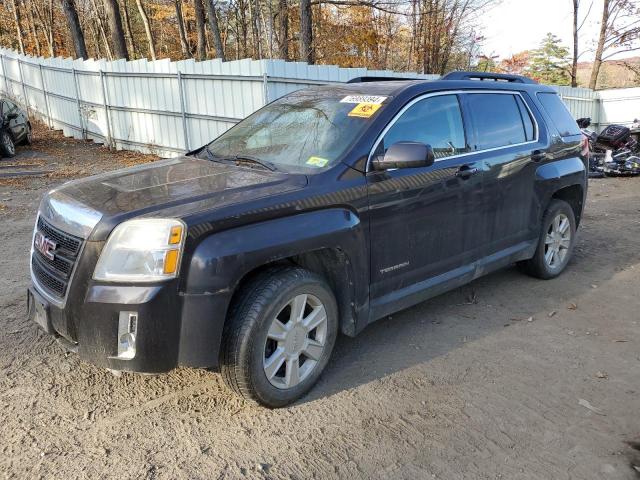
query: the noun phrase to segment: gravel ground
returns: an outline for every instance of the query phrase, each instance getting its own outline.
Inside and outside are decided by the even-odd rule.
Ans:
[[[589,200],[573,262],[559,279],[544,281],[527,278],[511,267],[370,326],[357,339],[340,338],[327,371],[311,394],[293,407],[272,411],[245,404],[227,390],[218,374],[184,368],[159,377],[125,374],[118,378],[64,353],[54,340],[25,319],[25,290],[28,285],[28,251],[37,202],[44,191],[66,179],[154,159],[74,141],[38,127],[34,148],[20,150],[18,158],[0,161],[0,173],[20,169],[57,169],[44,177],[0,178],[0,243],[5,249],[2,262],[0,352],[0,474],[7,478],[443,478],[631,479],[640,476],[640,452],[636,450],[640,433],[640,179],[606,179],[591,181]]]

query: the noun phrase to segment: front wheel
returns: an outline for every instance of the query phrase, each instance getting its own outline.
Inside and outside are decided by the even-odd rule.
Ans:
[[[532,276],[543,279],[549,279],[558,276],[565,268],[571,257],[575,243],[576,231],[576,222],[573,210],[567,202],[555,198],[550,204],[542,220],[542,226],[537,248],[534,255],[531,259],[518,263],[521,269]]]
[[[225,324],[222,349],[221,370],[226,383],[237,393],[246,399],[272,408],[285,406],[300,398],[312,388],[327,364],[334,346],[338,329],[338,312],[335,297],[326,282],[319,276],[300,267],[270,269],[257,277],[243,288]]]
[[[12,137],[8,131],[2,130],[0,133],[0,148],[2,155],[9,158],[14,157],[16,153],[15,144]]]

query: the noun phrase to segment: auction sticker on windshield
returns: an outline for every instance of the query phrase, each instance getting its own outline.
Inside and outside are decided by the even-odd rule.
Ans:
[[[324,158],[315,156],[310,156],[306,163],[308,165],[309,165],[317,167],[322,167],[326,166],[329,162],[330,161]]]
[[[354,107],[348,114],[348,116],[353,117],[368,118],[372,116],[381,106],[381,104],[369,103],[360,103]]]
[[[364,103],[369,104],[382,104],[387,97],[386,96],[366,95],[349,95],[340,100],[341,103],[347,103],[360,104]]]

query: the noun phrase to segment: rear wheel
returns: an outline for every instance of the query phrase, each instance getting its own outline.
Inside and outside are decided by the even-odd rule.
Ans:
[[[9,158],[14,157],[16,153],[15,144],[12,137],[8,131],[2,130],[0,133],[0,148],[2,155]]]
[[[335,298],[330,288],[322,278],[304,269],[292,267],[268,270],[244,287],[226,322],[223,337],[221,369],[226,383],[236,392],[248,400],[270,407],[280,407],[293,402],[310,390],[324,369],[332,352],[338,329],[338,316]]]
[[[547,279],[556,277],[563,271],[570,259],[575,244],[576,230],[575,216],[572,208],[567,202],[557,199],[553,199],[543,218],[541,233],[536,251],[532,258],[519,264],[523,271],[538,278]]]

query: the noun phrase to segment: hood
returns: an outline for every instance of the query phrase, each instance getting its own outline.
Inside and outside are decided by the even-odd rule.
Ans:
[[[54,210],[53,215],[63,216],[63,212],[56,212],[61,208],[51,208],[56,199],[82,206],[82,210],[100,218],[124,219],[190,203],[205,200],[208,205],[217,208],[254,200],[299,189],[307,184],[305,175],[296,175],[222,163],[191,157],[181,157],[142,165],[69,182],[54,190],[45,197],[41,211]]]

